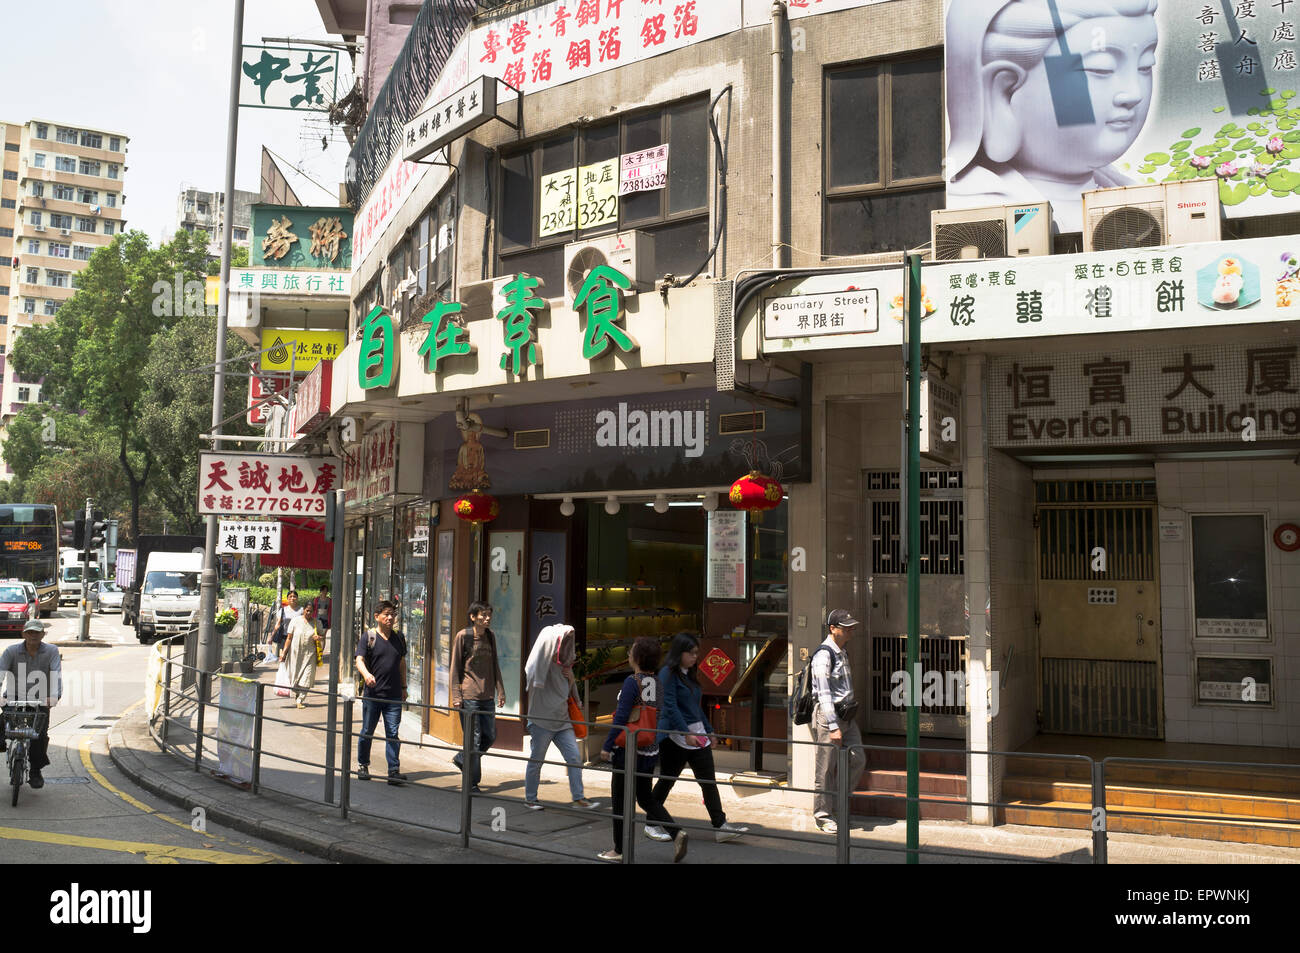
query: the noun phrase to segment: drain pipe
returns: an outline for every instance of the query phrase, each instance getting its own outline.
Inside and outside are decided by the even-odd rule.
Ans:
[[[772,92],[772,263],[773,268],[789,268],[789,249],[785,242],[786,224],[783,205],[787,189],[788,173],[786,167],[786,133],[785,118],[787,114],[784,77],[785,43],[787,10],[784,2],[774,0],[771,9],[772,35],[771,64]]]

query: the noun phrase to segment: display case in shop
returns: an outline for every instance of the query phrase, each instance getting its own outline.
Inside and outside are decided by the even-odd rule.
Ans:
[[[635,639],[645,636],[667,639],[681,630],[699,631],[702,616],[699,611],[669,604],[675,601],[660,594],[656,585],[611,585],[587,587],[587,645],[589,650],[600,645],[611,647],[615,645],[630,646]]]

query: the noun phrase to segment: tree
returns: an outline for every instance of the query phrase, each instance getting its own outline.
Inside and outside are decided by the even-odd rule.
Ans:
[[[146,384],[140,371],[148,362],[154,336],[179,322],[173,288],[204,280],[207,262],[206,249],[201,239],[181,231],[170,242],[153,249],[144,233],[134,231],[115,237],[111,244],[98,250],[78,277],[78,291],[61,309],[52,323],[24,330],[10,350],[15,370],[26,377],[42,378],[43,397],[68,412],[81,412],[113,442],[119,467],[129,493],[132,536],[139,535],[141,501],[156,461],[144,431]]]
[[[232,245],[231,268],[247,268],[249,261],[249,247]],[[211,276],[220,276],[220,258],[213,258],[208,261],[207,274]]]

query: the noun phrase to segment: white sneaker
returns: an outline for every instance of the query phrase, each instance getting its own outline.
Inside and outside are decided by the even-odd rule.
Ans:
[[[828,815],[816,816],[815,821],[818,830],[825,833],[834,834],[838,834],[838,826],[836,821]]]
[[[644,829],[645,836],[649,839],[662,842],[666,842],[673,839],[665,830],[658,826],[652,825],[646,825]]]
[[[598,859],[610,861],[622,861],[622,853],[616,850],[611,849],[600,853],[597,855]]]
[[[537,811],[543,810],[543,805],[536,801],[525,801],[524,805],[528,810]]]
[[[737,839],[747,833],[749,829],[745,826],[735,825],[729,823],[726,823],[715,829],[717,842],[722,843]]]
[[[601,802],[589,800],[585,798],[581,798],[579,799],[575,799],[572,803],[574,808],[593,810],[599,808]]]

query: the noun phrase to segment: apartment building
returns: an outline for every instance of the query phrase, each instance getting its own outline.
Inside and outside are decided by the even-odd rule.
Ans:
[[[184,185],[178,194],[176,231],[200,232],[207,238],[209,254],[214,257],[220,257],[224,222],[225,197],[223,192],[208,192]],[[235,246],[248,247],[251,216],[250,206],[260,200],[257,192],[236,189],[233,205],[234,215],[232,231],[232,241]]]
[[[48,322],[75,291],[78,275],[94,253],[125,229],[125,180],[128,137],[118,132],[87,128],[44,119],[32,119],[22,124],[2,124],[5,149],[3,201],[0,217],[0,257],[10,257],[9,280],[0,285],[0,308],[6,322],[0,330],[0,352],[8,353],[20,328]],[[39,383],[19,379],[6,365],[0,395],[0,429],[28,403],[39,400]]]

